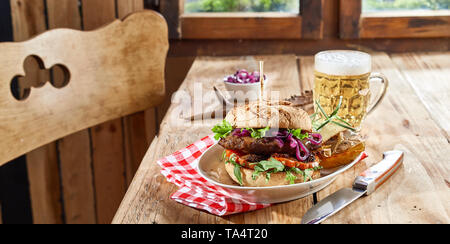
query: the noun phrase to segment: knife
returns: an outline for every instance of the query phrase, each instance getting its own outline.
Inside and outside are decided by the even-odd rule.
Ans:
[[[302,219],[302,224],[318,224],[342,209],[362,196],[371,194],[379,187],[399,169],[403,162],[404,152],[400,151],[388,151],[383,154],[383,160],[379,163],[373,166],[358,176],[354,182],[352,188],[344,188],[330,195],[308,210]]]

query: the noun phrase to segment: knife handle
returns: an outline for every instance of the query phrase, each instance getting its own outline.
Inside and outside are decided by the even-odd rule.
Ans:
[[[352,187],[361,190],[366,191],[366,195],[370,195],[372,193],[396,172],[403,162],[404,152],[400,151],[390,151],[383,154],[383,160],[362,173],[361,175],[357,177]]]

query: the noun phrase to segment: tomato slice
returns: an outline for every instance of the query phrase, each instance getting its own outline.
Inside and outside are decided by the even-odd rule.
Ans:
[[[287,167],[292,168],[294,167],[302,170],[309,169],[319,166],[319,159],[316,155],[314,162],[304,163],[296,160],[292,158],[280,157],[271,157],[280,162]],[[245,160],[240,157],[240,156],[244,154],[231,150],[225,150],[226,161],[227,160],[228,160],[234,155],[236,163],[237,163],[242,166],[247,168],[254,169],[255,165],[252,163]]]
[[[231,150],[226,150],[225,152],[226,160],[228,160],[230,159],[232,155],[234,155],[236,163],[237,163],[242,166],[247,168],[254,169],[255,165],[252,164],[245,160],[240,157],[242,154],[238,152]]]
[[[228,150],[224,150],[226,151],[226,155],[228,158],[232,156],[231,155],[235,154],[237,156],[241,156],[244,154],[242,153],[237,151],[226,149]]]
[[[276,160],[280,162],[284,165],[288,167],[293,168],[293,167],[298,168],[302,170],[309,169],[319,166],[319,161],[317,156],[316,155],[316,160],[313,162],[308,163],[304,163],[299,161],[288,158],[280,157],[272,157]]]

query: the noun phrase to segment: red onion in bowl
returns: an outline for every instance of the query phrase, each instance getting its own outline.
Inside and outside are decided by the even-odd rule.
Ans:
[[[256,72],[249,73],[247,70],[243,69],[242,70],[238,70],[235,74],[228,76],[223,80],[226,82],[236,84],[251,84],[260,82],[260,76],[259,72],[254,71]],[[264,78],[265,81],[267,79],[265,75]]]

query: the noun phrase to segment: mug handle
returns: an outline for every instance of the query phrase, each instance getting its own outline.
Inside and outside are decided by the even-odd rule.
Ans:
[[[389,86],[389,81],[386,76],[380,73],[377,73],[375,72],[371,74],[369,78],[369,82],[373,81],[371,80],[379,79],[383,85],[383,87],[380,92],[377,99],[374,102],[372,106],[370,106],[367,112],[367,114],[369,114],[374,111],[375,108],[381,103],[385,96],[388,88]]]

